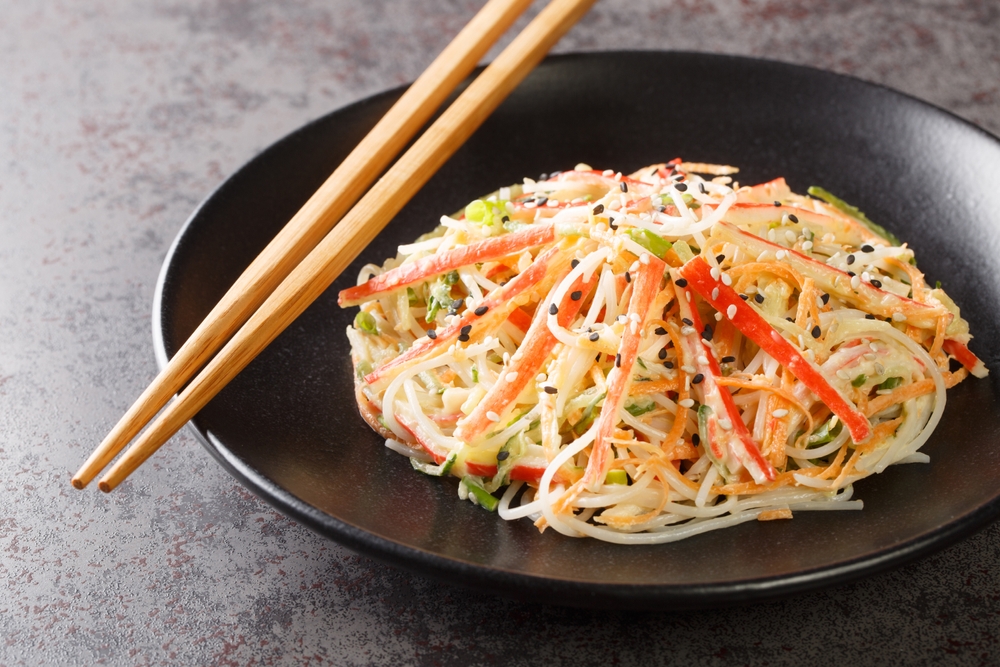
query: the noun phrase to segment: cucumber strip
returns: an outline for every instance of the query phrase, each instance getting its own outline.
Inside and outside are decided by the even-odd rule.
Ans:
[[[439,477],[447,475],[457,460],[457,452],[451,452],[447,457],[444,462],[439,465],[435,465],[425,462],[420,461],[414,458],[410,458],[411,465],[416,470],[422,473],[432,476]]]
[[[900,239],[880,225],[867,218],[867,216],[856,207],[848,203],[822,188],[815,186],[811,186],[807,189],[808,194],[824,201],[840,211],[856,220],[873,232],[889,241],[895,246],[900,246],[902,243]]]
[[[483,488],[478,478],[470,476],[462,477],[462,482],[467,488],[471,496],[473,496],[478,504],[488,511],[495,512],[500,500],[492,495]]]

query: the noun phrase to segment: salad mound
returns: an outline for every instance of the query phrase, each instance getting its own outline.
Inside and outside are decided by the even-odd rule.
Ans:
[[[791,518],[795,510],[860,509],[852,483],[896,463],[927,462],[920,450],[942,416],[946,390],[971,374],[983,378],[988,370],[969,349],[969,326],[942,287],[928,285],[906,244],[821,187],[799,196],[781,178],[746,188],[732,181],[736,167],[674,161],[625,174],[583,166],[514,185],[472,202],[382,264],[363,267],[357,286],[340,292],[340,306],[361,306],[348,335],[352,348],[358,404],[364,419],[423,474],[459,477],[458,495],[511,520],[527,517],[540,529],[622,543],[661,543],[746,521]]]

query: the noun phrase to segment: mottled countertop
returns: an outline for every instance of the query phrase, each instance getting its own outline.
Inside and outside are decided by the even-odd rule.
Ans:
[[[519,603],[454,589],[354,554],[273,511],[226,474],[186,431],[175,437],[137,476],[112,495],[72,490],[68,477],[155,374],[149,318],[154,282],[169,244],[193,208],[225,177],[278,137],[331,110],[414,78],[482,3],[475,0],[87,0],[43,2],[0,0],[0,592],[0,664],[434,664],[640,664],[754,665],[947,663],[975,665],[1000,663],[1000,525],[995,525],[933,556],[847,585],[757,606],[675,614],[594,612]],[[557,51],[673,48],[760,56],[847,73],[914,94],[1000,135],[1000,4],[992,0],[923,0],[904,3],[813,0],[603,0],[560,44]]]

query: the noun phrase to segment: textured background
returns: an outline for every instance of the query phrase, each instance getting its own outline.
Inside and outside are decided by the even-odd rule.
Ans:
[[[168,245],[189,213],[227,174],[281,135],[330,110],[414,78],[480,5],[473,0],[58,0],[42,3],[0,2],[0,664],[455,664],[755,664],[914,663],[997,664],[1000,654],[1000,524],[930,558],[857,583],[761,606],[682,614],[601,613],[522,604],[452,589],[354,555],[271,510],[232,480],[183,432],[114,495],[72,491],[68,477],[155,373],[148,321],[154,281]],[[752,55],[817,66],[879,82],[937,104],[1000,134],[1000,4],[994,0],[887,3],[809,0],[603,0],[559,45],[558,51],[673,48]]]

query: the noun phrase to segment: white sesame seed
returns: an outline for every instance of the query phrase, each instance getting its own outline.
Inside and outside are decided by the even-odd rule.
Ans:
[[[547,200],[547,206],[551,207],[555,207],[559,205],[560,205],[560,201],[552,199]]]
[[[863,282],[870,283],[871,281],[871,276],[867,271],[863,271],[861,275],[861,278]]]
[[[718,299],[719,293],[719,287],[714,287],[712,293],[712,299],[714,300]]]
[[[737,306],[734,304],[732,304],[727,307],[726,315],[730,320],[734,318],[737,312]]]
[[[541,373],[536,376],[536,381],[539,382],[543,382],[547,380],[547,376],[545,373]]]
[[[786,240],[791,243],[795,243],[797,236],[795,232],[791,230],[786,230],[785,235]]]
[[[718,423],[721,428],[726,431],[732,430],[733,426],[731,421],[727,418],[719,419]]]
[[[723,316],[722,317],[722,313],[718,312],[716,312],[714,316],[716,321],[721,321]]]
[[[645,264],[643,265],[648,265],[650,261],[650,257],[648,253],[643,253],[640,257],[639,259],[640,263]]]
[[[508,364],[510,360],[510,356],[508,352],[504,352],[502,356],[502,358],[504,365]]]
[[[768,232],[767,237],[769,241],[774,242],[776,241],[776,230],[772,228]]]
[[[702,365],[707,365],[708,363],[708,359],[705,355],[701,355],[697,357],[697,359],[698,363]]]
[[[839,416],[835,415],[830,419],[829,425],[830,424],[829,428],[832,429],[835,427],[839,420]]]
[[[805,347],[805,342],[802,334],[798,334],[798,341],[800,349],[804,349],[806,346]]]
[[[686,301],[690,302],[692,298],[690,291],[685,291],[685,297]]]
[[[869,348],[874,352],[879,352],[879,349],[877,345],[874,341],[873,341],[869,343]]]
[[[680,367],[681,370],[687,373],[692,374],[696,372],[696,368],[690,365],[685,364]]]
[[[786,253],[784,250],[780,250],[775,253],[775,255],[776,259],[780,261],[781,260],[785,258]]]
[[[879,363],[875,363],[874,368],[877,374],[881,376],[885,373],[885,368]]]
[[[695,402],[692,398],[688,398],[682,400],[678,403],[681,407],[690,408],[694,406]]]
[[[637,261],[630,265],[629,270],[631,272],[636,272],[638,271],[640,267],[638,261]]]
[[[771,412],[773,417],[778,418],[782,418],[788,415],[789,410],[785,409],[777,409]]]
[[[863,355],[863,358],[867,361],[871,362],[876,360],[878,356],[873,353],[867,353]]]
[[[811,241],[805,241],[802,245],[802,249],[806,251],[812,250],[813,246],[813,242]]]
[[[615,172],[614,179],[616,181],[621,181],[623,176],[621,172],[617,172],[616,174]]]
[[[638,322],[633,321],[631,322],[630,323],[630,331],[632,334],[636,334],[638,326]]]
[[[810,361],[814,361],[815,359],[815,354],[813,350],[811,349],[807,349],[802,355]]]
[[[489,420],[493,422],[498,422],[500,421],[500,417],[496,412],[492,411],[488,411],[486,415]]]
[[[630,313],[628,318],[635,322],[639,322],[642,320],[641,319],[638,313]]]
[[[514,371],[505,374],[505,382],[511,383],[516,380],[518,376],[518,372]]]
[[[860,287],[861,280],[860,276],[856,275],[852,277],[850,282],[852,289],[856,290]]]
[[[907,319],[906,315],[899,311],[893,313],[892,317],[893,321],[898,322],[905,322]]]
[[[761,262],[765,261],[767,257],[769,252],[768,250],[764,250],[757,256],[756,260],[757,262]]]
[[[721,277],[722,283],[727,286],[731,286],[732,282],[732,281],[731,277],[727,274],[723,274]]]
[[[614,171],[610,169],[609,169],[602,171],[602,176],[605,177],[610,177],[614,176]]]
[[[528,201],[523,204],[524,208],[528,209],[532,209],[536,208],[537,204],[533,201]]]
[[[836,374],[840,379],[845,380],[849,380],[850,376],[846,370],[840,369],[842,370],[838,370]]]
[[[710,271],[710,274],[713,280],[719,280],[720,276],[720,269],[717,267],[712,267]]]

